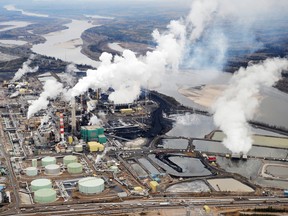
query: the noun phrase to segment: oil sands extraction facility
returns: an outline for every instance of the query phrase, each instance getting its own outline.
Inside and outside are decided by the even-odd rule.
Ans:
[[[32,102],[37,100],[42,91],[45,80],[56,79],[65,86],[65,78],[63,74],[48,73],[39,75],[26,76],[17,82],[7,81],[3,83],[0,89],[2,97],[0,102],[1,116],[2,161],[8,160],[12,167],[2,166],[5,178],[0,191],[5,211],[12,205],[17,205],[25,212],[40,210],[50,205],[55,207],[80,204],[102,203],[104,209],[122,209],[114,203],[130,202],[140,208],[146,200],[153,199],[154,204],[150,203],[154,208],[172,206],[177,208],[187,204],[191,197],[207,197],[229,197],[224,202],[230,205],[240,197],[247,199],[254,197],[264,197],[260,202],[273,202],[265,197],[269,195],[285,199],[288,175],[287,157],[288,153],[287,136],[284,131],[262,135],[267,128],[257,129],[262,130],[262,134],[254,133],[258,141],[247,155],[233,154],[221,144],[223,133],[211,128],[203,130],[202,126],[211,120],[211,115],[206,111],[184,107],[165,95],[143,89],[137,100],[127,104],[115,104],[109,100],[109,94],[114,91],[91,90],[75,98],[74,102],[65,102],[59,97],[50,100],[47,109],[42,109],[27,120],[27,111]],[[203,120],[186,135],[183,128],[175,134],[175,128],[179,126],[174,119],[186,115],[194,115]],[[204,206],[208,202],[202,199],[197,205]],[[201,210],[209,215],[207,206]],[[278,147],[271,147],[274,142],[280,143]],[[108,206],[109,202],[116,206]],[[282,169],[281,173],[274,170]]]

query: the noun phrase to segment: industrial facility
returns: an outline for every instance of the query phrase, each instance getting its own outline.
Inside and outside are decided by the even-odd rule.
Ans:
[[[11,162],[11,169],[3,167],[2,172],[9,172],[13,187],[10,187],[7,179],[2,201],[8,206],[11,199],[21,207],[23,211],[48,205],[60,206],[64,203],[71,205],[90,203],[120,203],[126,200],[133,200],[140,203],[150,198],[160,200],[159,207],[174,205],[181,206],[186,202],[182,200],[172,200],[175,195],[184,199],[189,197],[230,196],[242,197],[261,196],[265,193],[281,194],[286,197],[279,188],[273,189],[262,186],[252,179],[223,168],[224,162],[230,164],[247,162],[258,159],[260,156],[248,154],[237,154],[224,150],[207,147],[203,148],[197,143],[204,142],[218,142],[220,131],[209,131],[202,139],[185,136],[170,136],[166,134],[172,128],[174,115],[179,113],[179,105],[169,98],[156,92],[149,92],[143,89],[137,100],[128,104],[115,104],[109,100],[109,93],[113,90],[106,91],[99,89],[95,91],[91,89],[86,93],[74,98],[72,102],[67,102],[59,96],[48,101],[47,108],[38,110],[27,120],[27,112],[33,101],[37,100],[42,91],[44,79],[55,79],[62,83],[62,76],[52,73],[39,75],[26,76],[18,82],[5,82],[1,87],[1,94],[6,96],[1,99],[1,129],[3,145],[3,152],[7,152],[6,158]],[[208,113],[181,106],[182,113],[195,113],[208,117]],[[210,209],[206,202],[202,202],[204,212],[209,215]],[[269,164],[263,173],[263,179],[268,176]],[[15,94],[19,85],[24,89]]]

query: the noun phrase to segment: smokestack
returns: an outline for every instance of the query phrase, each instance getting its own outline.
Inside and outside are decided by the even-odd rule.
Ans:
[[[64,137],[64,126],[63,113],[60,113],[60,131],[61,141],[64,143],[65,142]]]
[[[71,103],[72,103],[71,116],[72,120],[71,118],[72,133],[73,134],[75,134],[76,130],[76,108],[75,97],[73,97]]]

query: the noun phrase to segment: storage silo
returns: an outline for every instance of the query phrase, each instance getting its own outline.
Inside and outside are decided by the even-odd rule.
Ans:
[[[56,200],[56,191],[52,189],[42,188],[44,189],[40,189],[35,192],[34,193],[34,201],[37,203],[43,203],[41,204],[55,202]]]
[[[45,168],[45,174],[50,175],[59,175],[60,173],[60,166],[56,164],[48,164],[50,165],[46,165]]]
[[[82,193],[90,195],[90,194],[94,194],[101,193],[104,189],[104,180],[100,178],[92,177],[85,177],[87,178],[80,179],[78,182],[79,191]]]
[[[48,156],[43,158],[42,158],[41,162],[44,167],[51,164],[56,164],[56,159],[57,158]]]
[[[67,165],[68,173],[73,174],[77,174],[82,173],[83,169],[83,168],[82,164],[78,163],[70,163]]]
[[[63,159],[63,163],[66,165],[70,164],[71,163],[76,163],[78,160],[77,156],[71,155],[67,155],[69,156],[65,156]]]
[[[82,152],[83,150],[83,145],[79,144],[77,146],[76,144],[74,148],[75,152]]]
[[[25,172],[26,170],[26,175],[29,176],[36,176],[38,173],[38,171],[36,167],[30,167],[26,168]]]
[[[38,190],[46,188],[46,189],[50,189],[52,187],[52,183],[51,180],[47,179],[35,179],[37,180],[33,180],[31,183],[31,190],[34,192]]]

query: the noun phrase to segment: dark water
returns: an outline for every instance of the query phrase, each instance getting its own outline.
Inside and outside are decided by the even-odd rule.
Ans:
[[[186,157],[175,155],[168,157],[171,162],[172,162],[182,169],[182,172],[173,168],[172,166],[164,162],[157,158],[156,159],[156,155],[152,154],[148,156],[151,159],[156,163],[168,173],[174,176],[184,177],[207,176],[211,175],[211,173],[203,164],[199,159],[195,158]]]

